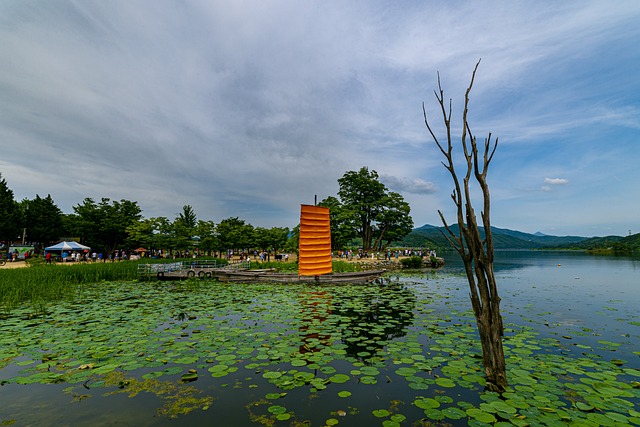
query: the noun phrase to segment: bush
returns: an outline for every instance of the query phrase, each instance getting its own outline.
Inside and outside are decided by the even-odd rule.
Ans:
[[[422,266],[422,258],[418,256],[413,256],[408,258],[404,258],[400,260],[403,267],[403,268],[416,269],[421,268]]]

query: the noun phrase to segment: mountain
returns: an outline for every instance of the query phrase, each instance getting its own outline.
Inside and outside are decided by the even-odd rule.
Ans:
[[[595,237],[586,239],[573,245],[574,248],[595,251],[610,251],[623,253],[628,252],[640,251],[640,233],[623,237],[621,236],[615,236]]]
[[[575,236],[551,236],[540,233],[531,234],[507,229],[492,227],[492,232],[495,249],[532,249],[568,247],[572,247],[589,239],[585,237]],[[403,246],[414,247],[445,248],[450,247],[449,241],[442,235],[447,233],[445,228],[427,224],[423,226],[415,229],[400,242],[397,242]],[[458,233],[458,227],[457,224],[450,226],[454,233]],[[484,228],[480,227],[481,234],[484,236]]]

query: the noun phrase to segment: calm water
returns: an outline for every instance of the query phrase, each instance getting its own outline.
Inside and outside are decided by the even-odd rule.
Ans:
[[[210,313],[220,332],[206,336],[206,320],[196,327],[208,341],[221,341],[225,331],[251,331],[253,350],[245,344],[225,345],[240,356],[233,362],[238,370],[222,378],[208,376],[206,357],[201,357],[197,363],[200,379],[191,384],[216,400],[208,408],[172,419],[156,414],[163,397],[143,392],[132,399],[125,394],[105,395],[105,391],[117,391],[116,387],[107,390],[90,381],[85,384],[16,384],[12,381],[0,387],[0,423],[37,426],[84,425],[152,426],[170,425],[245,426],[258,425],[272,415],[266,408],[280,404],[296,416],[288,421],[274,421],[276,426],[302,425],[323,426],[328,419],[337,419],[342,426],[381,426],[385,419],[372,415],[373,410],[386,409],[407,416],[399,425],[413,426],[426,416],[424,411],[411,403],[418,398],[447,394],[455,402],[463,400],[475,406],[482,404],[480,387],[439,388],[433,384],[436,377],[445,375],[442,361],[426,374],[420,372],[410,377],[398,371],[398,367],[413,368],[412,362],[432,363],[432,358],[462,353],[461,348],[473,354],[474,322],[469,313],[468,286],[456,253],[444,254],[447,266],[435,274],[390,278],[396,284],[391,290],[369,293],[360,291],[347,295],[343,288],[278,287],[261,289],[253,294],[243,294],[252,288],[235,288],[233,302],[224,306],[224,316],[216,316],[222,296],[229,288],[208,287],[210,307],[189,293],[179,296],[200,320]],[[508,331],[524,325],[537,333],[536,343],[547,339],[561,344],[548,350],[563,355],[623,360],[626,368],[640,369],[640,312],[640,258],[593,256],[577,252],[497,252],[496,274],[502,299],[502,312]],[[323,367],[312,371],[319,377],[329,378],[336,373],[347,373],[351,379],[345,383],[328,383],[326,389],[310,392],[309,386],[294,388],[265,379],[264,372],[275,370],[292,375],[305,369],[290,362],[290,354],[308,352],[315,355],[307,359]],[[20,358],[0,369],[0,381],[20,376],[25,367]],[[367,384],[362,374],[353,373],[364,366],[380,368],[376,384]],[[155,328],[158,332],[182,323],[169,316]],[[37,338],[52,332],[45,329],[30,332],[37,327],[31,324],[23,330]],[[117,322],[97,310],[87,315],[101,322]],[[144,367],[127,374],[140,376],[159,368]],[[264,397],[269,393],[286,393],[281,399],[270,401]],[[173,309],[154,303],[153,315]],[[447,420],[445,425],[464,426],[468,420]],[[195,334],[183,334],[185,341],[194,337],[196,348],[202,345]],[[181,375],[164,375],[161,379],[176,383]],[[211,355],[223,354],[220,348],[210,344]],[[338,391],[349,391],[352,395],[346,399],[337,396]],[[638,399],[631,397],[630,401],[636,411],[640,410]],[[603,350],[604,342],[614,342],[616,347]],[[141,301],[153,298],[153,293],[139,296]],[[263,364],[254,368],[248,364],[257,360]],[[283,351],[274,355],[273,349],[279,345]],[[450,333],[458,329],[468,331],[457,335]],[[182,331],[193,332],[184,322]],[[344,419],[339,413],[343,410],[349,414]],[[256,356],[263,349],[265,357]]]
[[[556,322],[565,327],[599,329],[603,335],[617,337],[629,333],[638,338],[640,331],[640,327],[631,327],[624,321],[611,321],[611,314],[617,312],[614,318],[631,318],[640,322],[640,257],[621,257],[590,255],[585,253],[555,252],[510,251],[496,253],[495,270],[502,302],[503,315],[507,321],[517,322],[519,317],[527,313],[548,319],[551,326]],[[460,260],[452,254],[447,259],[446,273],[464,274]],[[640,345],[634,350],[640,350]]]

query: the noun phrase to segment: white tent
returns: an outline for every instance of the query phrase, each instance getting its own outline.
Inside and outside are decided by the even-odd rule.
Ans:
[[[55,245],[47,247],[45,247],[45,251],[51,252],[74,251],[87,251],[91,249],[90,247],[80,244],[74,241],[63,241]]]

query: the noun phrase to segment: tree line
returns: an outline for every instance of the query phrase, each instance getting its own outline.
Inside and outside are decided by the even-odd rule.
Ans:
[[[185,205],[174,219],[163,217],[143,218],[141,208],[136,201],[86,198],[73,207],[73,213],[64,214],[50,195],[16,201],[12,191],[0,172],[0,242],[7,246],[13,243],[32,243],[38,252],[48,245],[64,239],[77,240],[98,252],[112,252],[119,249],[133,250],[142,246],[149,251],[162,250],[170,253],[196,249],[205,254],[237,249],[248,249],[272,252],[297,252],[298,228],[276,227],[270,228],[256,227],[237,217],[224,218],[217,224],[210,220],[198,219],[191,205]],[[388,190],[380,181],[376,171],[363,167],[358,171],[348,171],[338,180],[340,187],[337,197],[329,196],[318,204],[330,208],[333,249],[340,250],[357,246],[366,251],[382,249],[410,233],[413,227],[409,205],[400,194]]]

